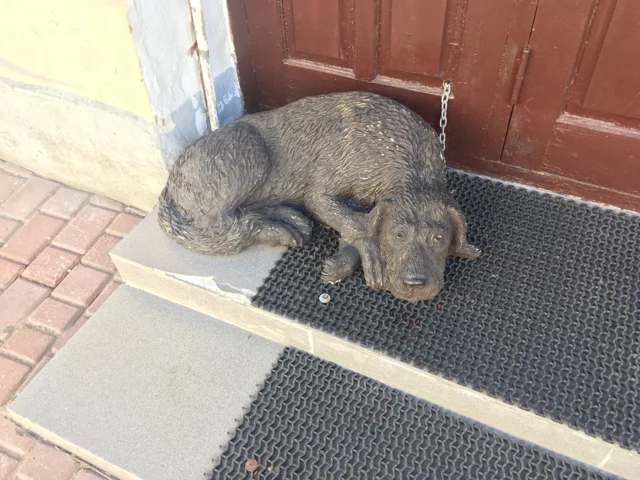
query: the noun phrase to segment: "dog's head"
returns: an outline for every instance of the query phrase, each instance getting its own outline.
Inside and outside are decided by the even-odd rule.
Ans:
[[[385,288],[398,298],[410,301],[430,300],[436,297],[444,285],[445,262],[450,249],[454,251],[458,236],[466,236],[466,221],[463,214],[452,199],[447,196],[416,195],[412,197],[408,196],[400,196],[379,202],[371,213],[373,231],[376,232],[385,266]]]

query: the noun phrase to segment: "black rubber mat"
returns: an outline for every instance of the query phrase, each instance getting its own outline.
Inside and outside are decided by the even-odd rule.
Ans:
[[[479,260],[448,259],[445,288],[433,302],[412,303],[396,300],[390,294],[367,289],[361,272],[334,286],[320,283],[321,263],[338,248],[336,233],[317,227],[312,241],[303,248],[286,252],[253,299],[255,305],[377,350],[494,396],[630,448],[640,450],[640,216],[617,212],[452,171],[449,178],[451,192],[459,200],[469,220],[471,241],[485,251]],[[317,297],[326,292],[332,299],[325,305]]]
[[[217,480],[253,478],[262,480],[385,479],[467,479],[598,479],[610,477],[531,445],[512,439],[358,374],[294,349],[286,349],[223,454],[211,478]],[[259,466],[251,475],[245,468],[246,460],[256,460]]]

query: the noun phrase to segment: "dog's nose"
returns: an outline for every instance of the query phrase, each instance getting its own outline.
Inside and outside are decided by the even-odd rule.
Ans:
[[[404,277],[402,281],[405,286],[411,287],[422,286],[426,285],[426,281],[427,281],[426,277],[418,276],[406,276],[408,277]]]

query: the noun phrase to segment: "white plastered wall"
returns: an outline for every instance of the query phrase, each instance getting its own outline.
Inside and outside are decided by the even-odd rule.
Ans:
[[[143,209],[151,209],[166,179],[168,168],[185,146],[210,130],[209,117],[214,128],[237,118],[243,112],[224,0],[206,0],[203,11],[198,2],[186,0],[56,0],[2,0],[0,7],[0,158],[19,164],[41,175],[86,190],[102,194]],[[196,42],[196,26],[202,30],[203,38]]]

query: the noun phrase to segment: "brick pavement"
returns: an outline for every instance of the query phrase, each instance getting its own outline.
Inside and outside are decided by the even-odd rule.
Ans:
[[[49,180],[42,179],[17,166],[0,161],[0,480],[97,480],[110,478],[56,446],[51,445],[11,422],[7,416],[6,405],[89,318],[119,285],[120,280],[107,253],[141,220],[144,213],[109,199],[73,189]]]

